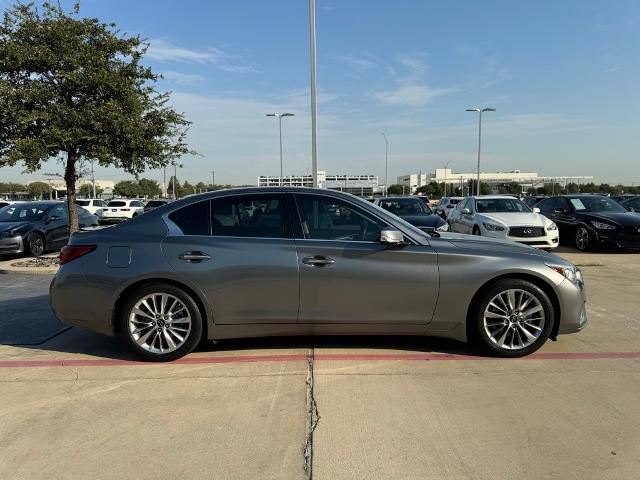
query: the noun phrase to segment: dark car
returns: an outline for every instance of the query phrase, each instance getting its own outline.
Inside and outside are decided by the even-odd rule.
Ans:
[[[144,207],[144,211],[145,213],[154,209],[170,203],[170,200],[164,199],[157,199],[153,200],[150,200],[146,203]]]
[[[560,239],[571,241],[578,249],[584,251],[597,246],[609,246],[633,249],[640,249],[640,215],[628,211],[623,207],[608,197],[595,195],[568,195],[548,198],[537,205],[543,214],[556,223],[560,231]]]
[[[36,202],[24,202],[13,204],[0,208],[0,253],[8,253],[13,254],[26,253],[33,256],[38,256],[48,250],[58,249],[67,244],[69,219],[67,204],[59,201],[40,201]],[[98,226],[98,217],[77,206],[79,223],[80,227]]]
[[[628,197],[619,203],[627,210],[633,212],[640,212],[640,196],[634,196],[632,197]]]
[[[546,196],[537,196],[531,195],[533,196],[528,196],[522,199],[523,202],[531,209],[538,204],[538,203],[547,198]]]
[[[621,204],[626,201],[637,196],[638,195],[632,194],[624,194],[620,195],[615,195],[610,196],[610,198],[620,204]]]
[[[448,231],[449,227],[447,222],[433,212],[429,206],[420,197],[384,197],[375,200],[375,204],[399,217],[409,223],[424,231]]]

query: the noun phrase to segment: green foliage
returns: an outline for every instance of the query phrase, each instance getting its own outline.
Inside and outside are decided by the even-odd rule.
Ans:
[[[130,180],[125,180],[119,182],[115,184],[113,191],[114,195],[120,197],[130,197],[132,198],[141,196],[139,194],[140,189],[137,182]]]
[[[158,197],[162,192],[158,182],[144,178],[138,179],[139,196],[149,198]]]
[[[49,196],[50,188],[49,184],[44,182],[40,182],[36,181],[37,182],[32,182],[27,185],[27,190],[31,196],[41,199],[43,196]]]
[[[4,182],[0,182],[0,194],[6,195],[8,194],[12,194],[16,192],[26,192],[27,188],[25,185],[11,182],[6,183]]]
[[[387,192],[388,195],[401,195],[404,193],[403,190],[403,186],[398,184],[393,184],[388,187]],[[407,190],[407,187],[405,187],[405,190]]]
[[[79,18],[79,5],[67,14],[58,3],[44,2],[41,7],[19,3],[6,11],[0,27],[0,166],[10,166],[23,162],[28,172],[39,171],[43,162],[53,157],[62,157],[69,204],[71,231],[78,229],[75,202],[75,184],[78,177],[77,162],[94,158],[102,166],[116,166],[136,176],[148,168],[160,168],[189,151],[185,142],[187,119],[168,105],[169,93],[160,93],[154,88],[158,76],[140,63],[148,47],[139,36],[129,37],[116,30],[115,24],[106,24],[95,18]]]
[[[426,185],[420,186],[422,187],[417,188],[416,193],[420,194],[424,194],[431,198],[434,197],[442,197],[444,194],[444,183],[438,183],[434,181]]]
[[[81,185],[79,189],[78,190],[79,195],[86,198],[93,198],[93,185],[91,184],[86,183],[82,185]],[[104,190],[96,185],[96,196],[100,196],[103,192]]]
[[[492,186],[487,183],[480,181],[480,195],[491,195],[493,192]],[[468,180],[467,184],[469,195],[476,195],[476,190],[477,180]]]

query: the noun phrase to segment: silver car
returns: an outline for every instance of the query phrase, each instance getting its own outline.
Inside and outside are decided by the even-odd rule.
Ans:
[[[453,234],[426,233],[367,201],[337,191],[297,188],[251,188],[220,191],[193,196],[163,206],[113,228],[74,235],[61,253],[61,266],[51,285],[51,305],[61,321],[109,335],[119,335],[138,354],[148,360],[169,361],[190,353],[200,340],[271,335],[358,334],[431,335],[466,341],[473,340],[498,356],[515,357],[529,354],[560,334],[578,332],[586,325],[585,294],[581,273],[574,265],[554,255],[510,242]]]

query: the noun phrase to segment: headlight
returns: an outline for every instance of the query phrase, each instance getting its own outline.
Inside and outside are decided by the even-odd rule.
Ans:
[[[554,270],[562,275],[572,283],[581,285],[583,283],[583,279],[581,271],[577,267],[573,266],[560,265],[556,264],[545,263],[548,267]]]
[[[436,228],[436,231],[445,232],[449,231],[449,227],[448,223],[445,223],[440,226]]]
[[[553,222],[548,226],[547,225],[546,230],[549,231],[554,231],[558,229],[556,224]]]
[[[598,229],[605,230],[612,230],[616,229],[616,226],[602,222],[594,221],[589,222],[596,228]]]
[[[486,230],[491,231],[504,231],[505,228],[503,226],[491,223],[485,222],[483,222],[483,224]]]

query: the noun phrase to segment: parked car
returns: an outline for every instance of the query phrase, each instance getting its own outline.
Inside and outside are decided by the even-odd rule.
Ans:
[[[188,197],[111,228],[74,235],[60,254],[61,267],[51,283],[50,297],[53,310],[62,321],[109,335],[118,334],[133,351],[147,360],[168,361],[186,355],[204,338],[217,339],[271,335],[353,334],[431,335],[478,342],[496,355],[510,357],[524,356],[540,348],[548,338],[579,331],[586,325],[585,294],[580,270],[560,257],[522,245],[488,238],[449,234],[433,237],[371,203],[348,194],[330,190],[278,187],[222,190]],[[329,212],[340,210],[339,221]]]
[[[621,202],[621,204],[626,210],[634,212],[640,212],[640,196],[636,196],[628,198]]]
[[[103,213],[104,208],[107,206],[107,202],[101,199],[77,199],[76,204],[81,207],[93,214],[101,218]]]
[[[608,197],[620,204],[624,203],[623,202],[628,200],[637,196],[638,195],[632,194],[623,194],[621,195],[612,196]]]
[[[447,220],[450,212],[453,210],[460,201],[464,200],[465,197],[442,197],[439,202],[434,211],[445,220]]]
[[[123,199],[116,199],[109,201],[104,209],[100,219],[101,223],[117,223],[125,221],[144,213],[144,206],[143,202],[139,200]]]
[[[0,208],[17,203],[23,203],[20,201],[2,200],[0,200],[0,201]]]
[[[143,210],[145,213],[159,207],[167,204],[171,202],[171,200],[165,199],[156,199],[152,200],[149,200],[145,205]]]
[[[542,213],[557,224],[562,238],[570,241],[580,250],[588,250],[597,246],[609,246],[633,249],[640,248],[640,216],[635,213],[629,212],[623,207],[608,197],[596,195],[568,195],[548,198],[538,205]]]
[[[440,216],[436,215],[424,201],[424,200],[418,197],[383,197],[374,201],[375,204],[401,218],[411,224],[424,231],[438,231],[440,232],[449,230],[449,225]]]
[[[67,204],[57,201],[18,202],[1,208],[0,209],[0,253],[6,253],[17,254],[24,253],[34,256],[39,256],[48,250],[58,249],[67,243],[69,219]],[[80,227],[98,226],[98,218],[81,207],[77,207],[79,223]]]
[[[550,249],[557,247],[559,242],[559,234],[558,229],[554,222],[540,214],[537,208],[531,209],[516,197],[504,196],[475,196],[464,199],[449,216],[449,221],[452,232],[477,235],[513,241],[537,248]]]
[[[531,195],[533,196],[528,196],[523,198],[522,200],[529,208],[533,209],[537,204],[538,203],[548,197],[544,196],[535,196]]]

